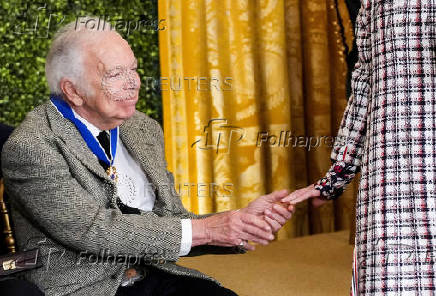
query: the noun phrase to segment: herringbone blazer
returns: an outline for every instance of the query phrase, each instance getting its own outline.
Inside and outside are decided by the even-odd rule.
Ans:
[[[122,214],[116,204],[117,191],[115,183],[110,180],[94,155],[88,148],[76,127],[59,113],[51,103],[47,102],[30,112],[20,126],[16,128],[3,149],[2,162],[6,189],[10,197],[12,213],[19,250],[35,248],[40,248],[40,257],[43,267],[24,273],[25,278],[34,283],[48,295],[115,295],[127,265],[126,260],[120,262],[97,260],[95,254],[116,255],[129,255],[133,257],[153,259],[156,267],[171,273],[213,280],[200,272],[176,265],[179,255],[181,240],[181,218],[201,218],[185,210],[174,189],[173,175],[167,171],[164,155],[163,135],[159,124],[144,114],[137,112],[120,126],[120,138],[131,154],[138,159],[143,169],[156,188],[157,198],[152,212],[143,212],[139,215]],[[85,255],[92,256],[85,260]],[[163,264],[157,263],[158,258]]]

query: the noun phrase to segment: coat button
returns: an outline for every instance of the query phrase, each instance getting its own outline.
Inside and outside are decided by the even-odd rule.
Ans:
[[[114,280],[117,278],[117,275],[115,274],[113,274],[109,277]]]

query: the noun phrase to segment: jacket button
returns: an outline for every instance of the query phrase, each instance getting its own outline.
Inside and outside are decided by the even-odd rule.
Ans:
[[[113,274],[109,277],[112,279],[116,279],[117,278],[116,274]]]

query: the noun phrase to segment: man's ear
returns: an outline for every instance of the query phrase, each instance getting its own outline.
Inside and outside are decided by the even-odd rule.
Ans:
[[[65,78],[62,78],[60,82],[60,87],[63,93],[66,100],[75,106],[79,106],[83,105],[84,101],[83,96],[81,93],[71,81]]]

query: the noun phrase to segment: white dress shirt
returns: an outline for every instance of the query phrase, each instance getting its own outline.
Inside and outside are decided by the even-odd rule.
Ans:
[[[151,186],[149,180],[142,169],[137,159],[134,158],[128,151],[122,142],[118,135],[116,154],[113,164],[116,168],[118,176],[118,181],[116,182],[117,190],[120,199],[125,205],[145,211],[152,211],[156,198]],[[179,256],[185,256],[190,252],[192,244],[192,225],[190,219],[181,219],[182,231],[182,235],[181,246]],[[75,117],[85,124],[96,140],[101,130],[83,118],[72,109]]]

